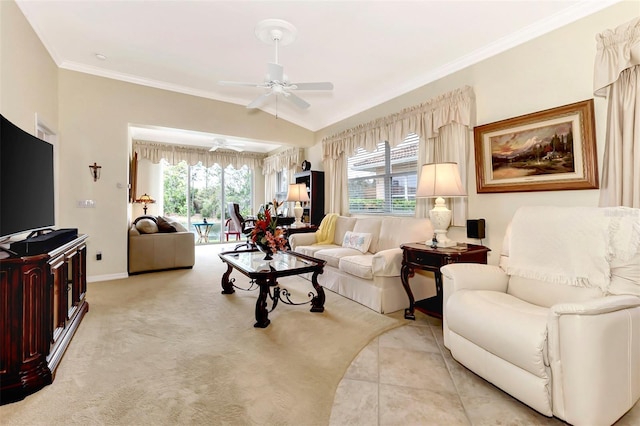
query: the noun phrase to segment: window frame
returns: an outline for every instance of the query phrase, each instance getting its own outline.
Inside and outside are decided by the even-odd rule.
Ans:
[[[419,139],[418,135],[412,133],[404,139],[402,143],[395,147],[391,147],[387,141],[380,142],[377,149],[372,152],[367,152],[362,150],[354,155],[347,158],[347,191],[349,200],[349,214],[366,215],[379,215],[405,217],[415,215],[415,190],[417,189],[418,169],[418,157]],[[352,202],[357,197],[352,197],[352,183],[373,179],[381,179],[384,186],[383,192],[384,196],[381,209],[354,209]],[[377,153],[384,148],[384,172],[379,174],[355,177],[349,177],[352,161],[357,161],[355,157],[370,155]],[[405,157],[411,161],[415,161],[415,170],[403,170],[394,172],[392,166],[397,159],[392,159],[392,150],[411,143],[415,144],[415,156]],[[399,198],[393,194],[393,181],[398,178],[408,180],[405,184],[406,189],[413,177],[415,184],[413,192],[406,195],[403,199],[414,202],[411,210],[394,209],[394,200]],[[371,199],[376,204],[379,198]]]

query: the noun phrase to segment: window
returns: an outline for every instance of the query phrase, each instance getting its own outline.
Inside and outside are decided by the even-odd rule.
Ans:
[[[194,166],[188,166],[184,161],[174,166],[170,165],[162,159],[163,169],[164,190],[163,197],[164,215],[169,216],[177,220],[186,227],[194,231],[193,223],[201,223],[206,219],[211,225],[210,232],[206,241],[211,242],[221,241],[226,219],[228,218],[227,203],[232,202],[238,203],[242,216],[249,216],[252,211],[252,172],[246,165],[237,170],[232,166],[228,166],[224,170],[217,164],[209,168],[204,167],[200,163]]]
[[[278,202],[281,202],[287,199],[286,198],[288,193],[288,169],[284,168],[276,173],[276,198]]]
[[[395,148],[391,148],[387,142],[381,142],[373,153],[360,150],[352,157],[348,158],[348,174],[349,210],[351,214],[376,214],[401,215],[413,215],[415,210],[415,195],[417,184],[417,167],[418,145],[419,137],[415,134],[410,134],[402,143]]]

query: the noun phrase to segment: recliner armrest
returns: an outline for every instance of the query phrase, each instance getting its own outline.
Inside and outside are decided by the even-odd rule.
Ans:
[[[549,313],[554,316],[567,315],[597,315],[640,306],[640,297],[628,295],[617,295],[598,298],[582,302],[567,303],[563,303],[552,306]]]
[[[620,415],[632,407],[640,397],[640,385],[637,379],[640,373],[640,297],[623,295],[603,297],[579,303],[564,303],[555,305],[550,308],[547,328],[548,332],[548,356],[553,378],[552,384],[553,406],[554,415],[561,417],[571,424],[613,424]]]
[[[477,290],[488,290],[500,292],[506,292],[508,286],[509,276],[498,266],[484,264],[466,263],[448,264],[441,268],[441,272],[443,276],[443,335],[445,347],[450,348],[450,332],[447,320],[447,304],[450,296],[455,292],[462,289]]]
[[[445,294],[449,289],[449,293],[462,289],[479,290],[488,290],[493,291],[506,292],[508,284],[509,276],[500,267],[493,265],[469,263],[459,263],[446,265],[440,269],[443,276],[443,285]]]

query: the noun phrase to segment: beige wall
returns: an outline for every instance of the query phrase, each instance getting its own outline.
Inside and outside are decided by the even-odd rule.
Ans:
[[[312,132],[262,112],[249,112],[242,106],[185,95],[60,69],[56,66],[15,3],[8,1],[0,1],[1,52],[0,81],[1,111],[8,119],[26,130],[33,132],[36,112],[58,133],[58,212],[56,223],[57,227],[75,227],[90,236],[88,243],[88,278],[112,278],[125,274],[127,269],[127,226],[131,209],[128,203],[128,172],[130,145],[128,124],[160,126],[231,135],[295,145],[312,146],[314,141]],[[96,183],[90,178],[88,166],[95,161],[102,166],[101,177]],[[95,200],[95,209],[77,209],[77,200]],[[265,183],[258,170],[255,186],[260,189]],[[102,251],[103,260],[99,262],[94,259],[97,251]]]
[[[0,112],[11,122],[31,134],[35,134],[35,113],[56,132],[58,121],[58,97],[57,66],[13,1],[0,1]]]
[[[131,209],[127,201],[128,163],[130,144],[127,127],[130,123],[187,129],[275,141],[287,144],[307,147],[306,155],[316,169],[322,169],[320,141],[323,137],[419,103],[465,85],[473,85],[477,99],[477,124],[483,124],[593,97],[592,92],[592,74],[595,51],[595,34],[618,25],[639,14],[638,2],[624,2],[400,97],[314,134],[292,124],[264,113],[248,114],[244,107],[58,69],[14,3],[0,0],[0,111],[10,120],[26,130],[33,132],[36,112],[59,134],[59,194],[57,227],[75,227],[90,235],[88,277],[109,278],[126,273],[126,229]],[[470,218],[487,218],[488,237],[484,242],[493,249],[491,261],[496,262],[505,226],[518,206],[534,204],[561,205],[597,205],[598,190],[476,195],[472,148],[468,183]],[[603,155],[605,100],[596,99],[596,125],[599,166]],[[101,179],[94,183],[87,169],[94,161],[103,166]],[[78,209],[77,200],[92,199],[97,203],[95,209]],[[464,239],[465,229],[454,229],[453,234],[459,241]],[[96,262],[94,253],[100,249],[104,260]]]
[[[243,106],[219,102],[65,70],[59,70],[60,111],[60,137],[70,149],[60,153],[70,165],[60,172],[61,182],[69,183],[61,193],[61,218],[86,230],[91,236],[89,252],[89,275],[103,276],[126,271],[126,232],[129,216],[128,193],[127,189],[130,140],[128,134],[128,125],[132,123],[233,135],[291,144],[301,141],[311,142],[314,136],[311,132],[262,112],[249,114]],[[101,179],[97,182],[83,178],[87,165],[95,161],[103,166]],[[76,209],[76,201],[82,199],[96,200],[96,209]],[[103,253],[103,260],[96,263],[94,253],[99,250]],[[256,187],[262,183],[261,171],[256,170]]]
[[[36,119],[54,133],[58,133],[58,68],[14,2],[0,0],[0,113],[11,122],[29,133],[36,135]],[[58,181],[60,162],[58,154],[60,142],[53,139],[55,158],[54,173]],[[56,208],[56,219],[60,219],[58,194],[56,194],[55,202]],[[11,208],[11,206],[2,206],[2,210]]]
[[[476,94],[477,116],[477,126],[512,117],[588,99],[593,98],[593,69],[596,50],[595,35],[607,29],[611,29],[640,15],[640,2],[625,1],[498,55],[427,85],[419,89],[324,129],[316,134],[316,146],[306,151],[314,165],[321,165],[321,139],[370,120],[391,114],[409,106],[416,105],[466,85],[472,86]],[[469,199],[469,218],[485,218],[487,222],[487,238],[482,242],[492,249],[490,263],[497,263],[506,226],[518,207],[528,205],[597,206],[599,190],[529,192],[498,194],[476,194],[474,149],[471,145],[467,188]],[[596,97],[595,103],[598,167],[600,171],[604,150],[606,100]],[[466,240],[466,228],[451,228],[449,235],[459,241]]]

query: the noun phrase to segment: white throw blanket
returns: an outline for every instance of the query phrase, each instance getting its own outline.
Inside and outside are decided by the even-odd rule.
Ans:
[[[640,210],[621,207],[609,208],[567,207],[522,207],[515,213],[511,226],[508,274],[562,284],[587,287],[599,287],[603,292],[607,292],[610,280],[610,272],[609,261],[614,258],[629,259],[637,252],[640,244]]]

